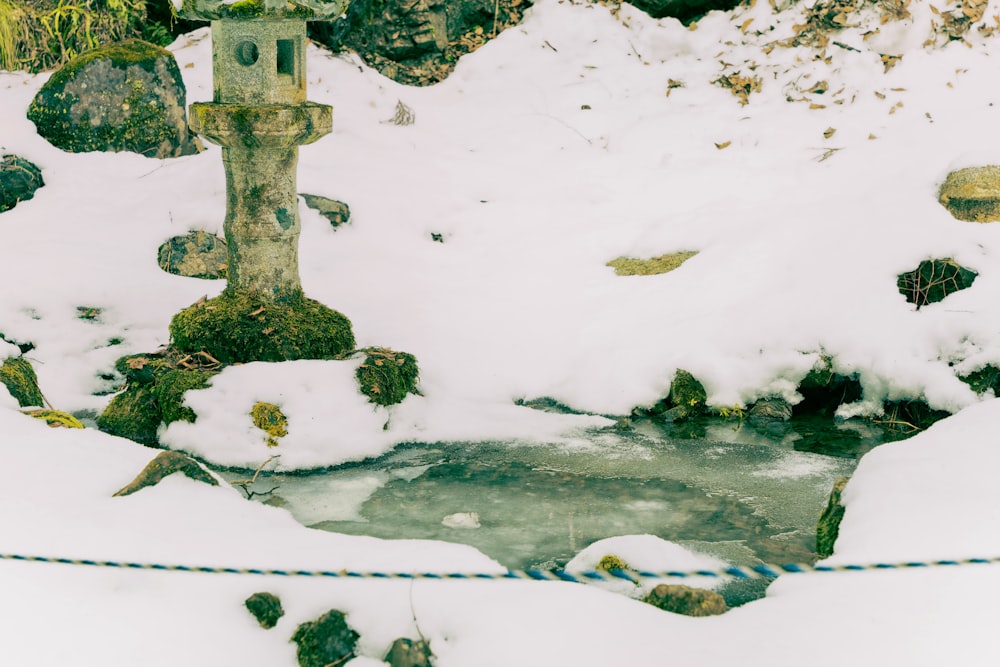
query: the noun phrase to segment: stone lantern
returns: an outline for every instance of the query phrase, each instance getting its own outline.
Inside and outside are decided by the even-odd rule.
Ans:
[[[314,350],[306,353],[277,338],[302,336],[315,340],[317,333],[304,334],[302,320],[346,318],[303,296],[298,267],[299,218],[296,173],[299,146],[317,141],[332,130],[332,107],[306,101],[306,21],[335,18],[344,12],[349,0],[183,0],[179,16],[211,21],[213,52],[213,102],[190,105],[190,129],[222,148],[227,190],[225,235],[228,247],[227,286],[223,294],[206,305],[192,307],[176,316],[170,330],[177,347],[215,351],[232,361],[261,360],[333,356],[344,352],[345,338],[328,349],[314,340],[304,342]],[[248,318],[259,320],[254,341],[227,331]],[[240,351],[259,345],[281,348],[276,352]],[[229,336],[222,346],[232,350],[224,352],[210,339]],[[251,308],[246,318],[228,311]],[[348,323],[347,337],[353,345]],[[283,333],[281,324],[292,329]]]

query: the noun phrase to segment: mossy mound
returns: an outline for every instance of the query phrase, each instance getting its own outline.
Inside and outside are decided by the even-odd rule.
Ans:
[[[16,155],[4,155],[0,163],[0,213],[11,209],[20,202],[32,199],[36,191],[44,185],[41,170],[36,164]]]
[[[283,608],[279,597],[271,593],[265,592],[259,592],[253,594],[245,600],[244,604],[248,610],[255,618],[263,629],[272,629],[284,614]]]
[[[367,348],[361,351],[366,355],[365,360],[357,370],[356,375],[361,391],[368,397],[370,402],[380,405],[387,406],[402,402],[408,394],[418,394],[417,385],[419,373],[415,357],[409,353],[395,351],[387,348]]]
[[[939,200],[957,220],[975,222],[985,222],[1000,221],[1000,166],[988,165],[989,166],[966,168],[949,173],[939,193]]]
[[[25,413],[37,419],[45,421],[50,427],[57,428],[70,428],[81,429],[86,428],[80,420],[68,413],[56,410],[49,410],[41,409],[28,411]]]
[[[615,570],[624,571],[629,569],[629,565],[624,560],[617,556],[612,554],[609,554],[602,557],[595,567],[596,570],[603,571],[610,571]]]
[[[232,294],[227,291],[218,297],[195,304],[174,316],[170,328],[173,345],[177,350],[191,354],[204,352],[224,364],[303,359],[336,359],[353,349],[355,343],[350,321],[343,315],[314,300],[302,296],[283,302],[265,302],[257,298]]]
[[[718,615],[728,612],[728,607],[722,595],[713,591],[674,584],[660,584],[641,600],[662,610],[694,617],[700,617]]]
[[[114,397],[96,421],[100,430],[145,444],[156,444],[159,425],[180,421],[195,422],[196,415],[191,409],[182,405],[184,392],[206,387],[221,365],[215,362],[198,365],[203,358],[179,354],[172,349],[161,353],[148,355],[129,355],[116,361],[116,369],[126,377],[126,389]]]
[[[278,439],[288,434],[288,425],[287,418],[278,406],[270,403],[258,402],[251,408],[250,415],[255,426],[267,434],[267,447],[277,447]]]
[[[39,388],[37,377],[29,361],[21,357],[11,357],[6,359],[0,367],[0,380],[6,387],[9,392],[18,402],[20,407],[31,407],[44,405],[44,399]]]
[[[948,258],[921,261],[916,269],[898,275],[897,286],[908,302],[916,305],[918,309],[925,305],[938,302],[954,292],[971,287],[978,274]]]
[[[839,533],[839,527],[844,515],[845,509],[841,502],[841,496],[849,480],[847,477],[840,477],[834,483],[826,506],[820,515],[817,525],[816,553],[821,559],[833,555],[834,545]]]
[[[686,252],[671,253],[648,259],[643,259],[627,257],[619,257],[608,262],[606,266],[614,268],[616,275],[621,276],[654,275],[667,273],[680,267],[684,262],[698,254],[697,251],[684,251]]]
[[[314,621],[309,621],[299,625],[291,639],[297,644],[297,657],[300,667],[328,667],[345,663],[356,655],[355,650],[359,634],[348,626],[344,614],[337,610],[330,610]]]

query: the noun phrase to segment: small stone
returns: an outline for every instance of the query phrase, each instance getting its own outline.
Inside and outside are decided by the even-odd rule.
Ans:
[[[477,512],[461,512],[446,516],[442,521],[442,525],[449,528],[466,529],[473,529],[481,527],[479,515]]]
[[[939,193],[939,200],[957,220],[975,222],[985,222],[1000,221],[1000,166],[988,165],[987,166],[966,168],[949,173]]]
[[[262,628],[267,629],[273,628],[284,614],[280,599],[276,595],[266,592],[259,592],[250,596],[245,602],[245,606],[257,620]]]
[[[747,419],[752,423],[784,422],[791,419],[793,411],[792,407],[785,399],[778,397],[772,397],[758,400],[747,413]]]
[[[36,190],[44,185],[40,168],[27,160],[15,155],[5,155],[0,162],[0,212],[10,210],[20,202],[32,199]]]
[[[355,649],[359,634],[349,627],[343,613],[337,610],[331,610],[315,620],[302,623],[296,630],[291,639],[297,644],[297,657],[300,667],[329,667],[333,665],[342,665],[355,656]]]
[[[703,408],[707,398],[707,394],[702,384],[689,372],[678,368],[671,383],[669,395],[671,402],[674,406],[683,406],[697,410]]]
[[[217,487],[218,481],[199,464],[189,457],[179,452],[165,451],[157,455],[137,476],[133,481],[115,493],[113,497],[126,496],[147,487],[154,486],[166,477],[176,472],[180,472],[191,479],[209,484]]]
[[[316,195],[302,193],[302,196],[307,206],[317,211],[330,222],[331,226],[336,229],[338,227],[349,223],[351,214],[349,206],[345,203],[339,201]]]
[[[430,667],[432,654],[428,643],[423,640],[414,641],[407,638],[399,638],[394,641],[384,660],[392,667]]]
[[[192,231],[185,235],[170,238],[159,247],[157,257],[158,265],[165,271],[174,275],[206,279],[225,279],[227,274],[228,250],[225,240],[203,231]]]
[[[664,611],[695,617],[718,615],[728,612],[728,607],[723,597],[717,592],[682,585],[670,584],[659,584],[642,600]]]

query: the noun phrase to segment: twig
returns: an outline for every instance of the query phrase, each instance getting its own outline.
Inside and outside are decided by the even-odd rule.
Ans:
[[[880,425],[899,426],[905,426],[909,427],[913,431],[919,431],[924,430],[919,427],[911,423],[906,421],[893,419],[887,420],[873,420],[873,423]]]

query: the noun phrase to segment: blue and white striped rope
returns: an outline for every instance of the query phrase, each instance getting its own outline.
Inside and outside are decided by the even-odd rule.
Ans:
[[[0,553],[0,560],[124,569],[217,574],[355,579],[446,580],[514,580],[559,581],[581,583],[622,579],[634,582],[639,579],[680,579],[700,577],[745,579],[777,577],[782,574],[850,572],[881,570],[906,570],[973,565],[984,565],[1000,563],[1000,556],[984,558],[836,565],[794,563],[778,565],[768,564],[741,567],[735,566],[714,570],[657,571],[611,569],[570,572],[560,568],[516,570],[492,573],[448,572],[383,572],[340,570],[312,570],[195,566],[53,557]]]

